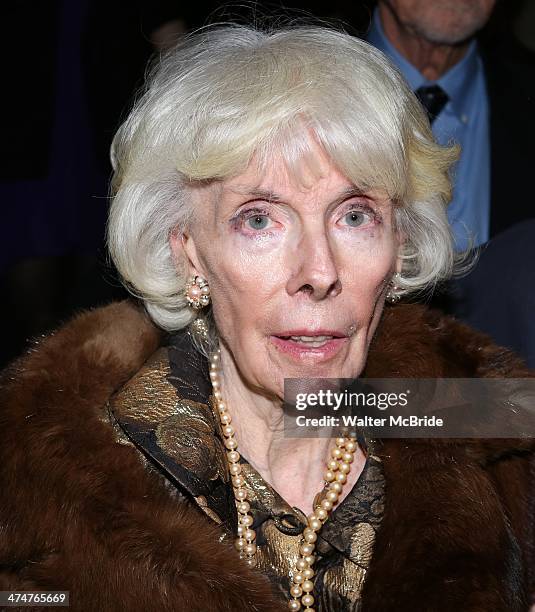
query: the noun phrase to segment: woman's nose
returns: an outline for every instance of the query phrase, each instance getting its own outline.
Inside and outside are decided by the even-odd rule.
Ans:
[[[314,300],[318,301],[327,297],[333,297],[341,292],[341,284],[334,255],[327,236],[323,231],[303,235],[294,252],[293,263],[293,273],[287,285],[287,290],[290,295],[300,292],[308,293]]]

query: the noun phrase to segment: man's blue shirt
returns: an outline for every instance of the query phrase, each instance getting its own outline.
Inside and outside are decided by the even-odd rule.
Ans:
[[[439,144],[459,143],[461,147],[461,158],[451,171],[454,185],[452,202],[448,205],[448,218],[452,227],[458,250],[463,250],[470,245],[469,236],[473,239],[472,247],[486,242],[489,237],[490,203],[490,147],[488,102],[483,64],[479,54],[476,40],[472,41],[464,57],[437,81],[429,81],[406,59],[399,53],[386,37],[382,27],[379,12],[375,10],[371,29],[368,35],[368,41],[387,55],[399,68],[413,91],[422,86],[437,84],[447,93],[449,100],[432,125],[433,132]]]

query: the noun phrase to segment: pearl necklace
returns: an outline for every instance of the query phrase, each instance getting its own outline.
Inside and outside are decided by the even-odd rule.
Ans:
[[[314,600],[312,593],[314,586],[312,579],[314,575],[313,565],[315,561],[314,551],[317,534],[329,516],[341,493],[350,471],[357,445],[355,438],[336,438],[336,445],[331,452],[331,457],[327,464],[327,469],[324,475],[325,484],[328,489],[324,497],[307,518],[307,523],[299,549],[300,556],[296,563],[290,590],[291,599],[287,602],[290,611],[299,611],[302,605],[305,612],[315,612],[312,607]],[[251,567],[256,566],[256,532],[252,529],[253,518],[250,512],[250,505],[247,499],[248,491],[245,487],[245,480],[241,473],[240,455],[237,449],[238,444],[234,436],[235,431],[231,424],[232,419],[222,398],[220,376],[220,348],[210,357],[210,376],[223,433],[225,437],[224,443],[231,476],[238,515],[237,537],[235,541],[235,547],[244,561]]]

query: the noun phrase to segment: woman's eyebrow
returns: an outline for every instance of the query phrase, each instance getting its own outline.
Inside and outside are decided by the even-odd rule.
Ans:
[[[228,190],[241,196],[254,198],[257,199],[261,199],[272,202],[282,202],[284,198],[280,195],[273,191],[268,189],[251,188],[247,186],[239,186],[239,185],[228,188]]]
[[[346,199],[353,197],[360,196],[360,197],[364,196],[368,197],[364,190],[355,186],[350,186],[343,190],[333,202],[340,202]]]
[[[284,201],[284,197],[271,190],[257,189],[252,190],[248,193],[252,197],[265,200],[270,202],[274,202],[276,203]]]
[[[372,206],[381,207],[390,202],[389,195],[381,190],[368,190],[354,186],[343,191],[340,195],[333,203],[334,205],[352,197],[358,197],[365,198]]]

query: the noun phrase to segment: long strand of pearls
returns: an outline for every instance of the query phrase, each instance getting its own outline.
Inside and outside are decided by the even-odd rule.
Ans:
[[[355,438],[341,438],[336,438],[336,445],[331,452],[324,478],[327,491],[312,513],[307,518],[307,526],[303,532],[299,550],[300,556],[296,563],[296,570],[291,577],[290,599],[288,603],[289,610],[298,611],[303,607],[304,612],[314,612],[313,581],[314,571],[312,567],[315,561],[315,543],[319,532],[337,503],[351,468],[357,446]],[[248,492],[245,486],[245,480],[241,473],[240,455],[237,449],[238,445],[234,435],[235,431],[231,424],[232,419],[222,398],[220,376],[220,348],[210,357],[210,376],[223,433],[225,446],[238,514],[237,537],[234,544],[243,560],[252,568],[256,563],[256,533],[252,528],[253,518],[250,512],[250,505],[247,500]]]
[[[357,444],[354,438],[341,438],[336,438],[336,445],[331,452],[331,458],[327,464],[327,469],[324,476],[328,489],[323,499],[315,508],[312,514],[307,517],[307,526],[303,532],[303,538],[299,548],[300,556],[296,563],[296,571],[293,575],[290,593],[289,610],[297,611],[304,607],[305,612],[315,612],[312,607],[314,600],[312,593],[314,586],[312,579],[314,575],[313,565],[315,561],[314,551],[318,533],[328,518],[333,508],[337,503],[350,470]]]
[[[234,436],[234,429],[231,424],[232,419],[222,398],[220,387],[219,373],[220,349],[211,355],[210,376],[223,433],[225,437],[224,443],[227,450],[226,454],[229,465],[229,469],[232,481],[238,514],[237,538],[235,542],[235,547],[247,564],[252,568],[256,563],[256,545],[254,541],[256,537],[256,533],[251,527],[253,523],[253,518],[250,513],[250,505],[247,500],[248,492],[245,486],[245,481],[241,473],[240,455],[237,449],[237,442]]]

